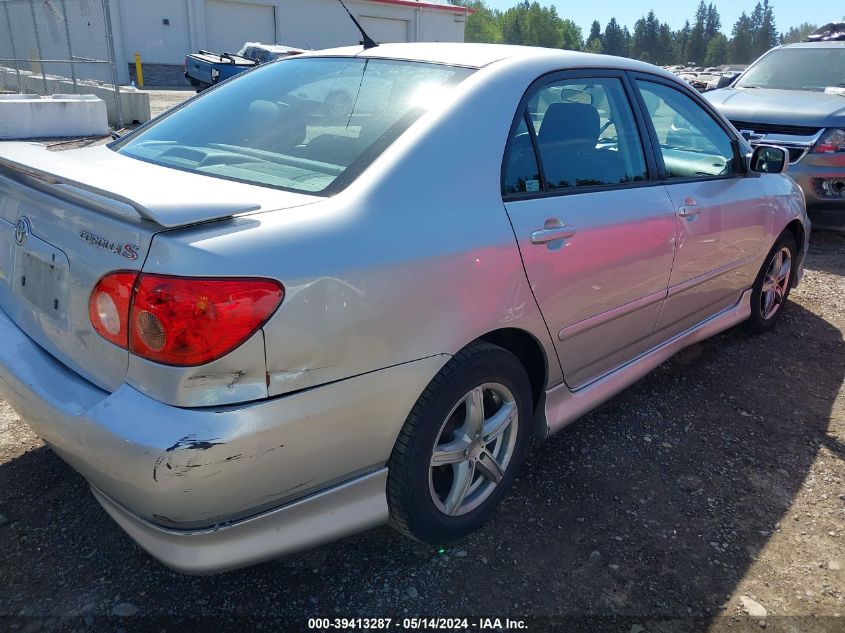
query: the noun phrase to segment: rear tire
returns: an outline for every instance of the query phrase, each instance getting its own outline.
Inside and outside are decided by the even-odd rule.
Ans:
[[[791,233],[785,232],[779,238],[768,254],[754,284],[751,299],[751,315],[747,322],[749,330],[755,334],[766,332],[774,327],[786,303],[794,279],[797,250],[796,240]]]
[[[401,431],[390,458],[387,493],[391,525],[406,536],[428,544],[441,544],[461,537],[479,528],[492,513],[511,486],[529,448],[533,410],[530,381],[520,361],[507,350],[485,342],[475,342],[455,355],[432,380],[414,406]]]

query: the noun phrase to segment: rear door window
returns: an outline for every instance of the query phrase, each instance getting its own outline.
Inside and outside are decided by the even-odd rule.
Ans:
[[[527,109],[534,132],[548,190],[562,190],[585,187],[620,185],[646,180],[647,172],[643,149],[629,102],[619,78],[604,78],[563,80],[541,88],[529,99]]]
[[[539,168],[531,136],[524,117],[522,116],[510,140],[504,180],[502,190],[504,195],[540,191],[540,177]]]

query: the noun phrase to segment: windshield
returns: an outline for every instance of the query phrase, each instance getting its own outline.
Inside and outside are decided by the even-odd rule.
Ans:
[[[741,88],[761,88],[797,90],[823,91],[828,87],[845,86],[845,45],[836,47],[785,48],[772,51],[751,67],[736,85]]]
[[[363,58],[292,58],[262,66],[216,88],[111,146],[122,154],[153,163],[211,176],[299,192],[328,195],[344,188],[450,88],[472,73],[471,69],[427,63]]]

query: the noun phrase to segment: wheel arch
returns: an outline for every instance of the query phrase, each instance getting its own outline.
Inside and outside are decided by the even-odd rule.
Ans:
[[[798,219],[794,219],[788,223],[783,232],[790,232],[793,236],[795,238],[799,253],[803,253],[804,249],[804,243],[806,230],[802,222]]]
[[[798,264],[802,261],[805,254],[805,238],[806,230],[802,222],[798,219],[794,219],[787,224],[782,233],[790,233],[794,237],[798,251],[796,252],[797,264]],[[793,268],[791,284],[795,283],[796,276],[798,269],[798,265]]]
[[[517,328],[502,328],[487,333],[477,339],[488,342],[503,348],[514,354],[526,370],[531,385],[535,424],[534,432],[537,437],[545,437],[547,430],[543,408],[544,404],[544,394],[548,381],[549,371],[548,358],[546,352],[541,343],[535,336],[525,330]]]

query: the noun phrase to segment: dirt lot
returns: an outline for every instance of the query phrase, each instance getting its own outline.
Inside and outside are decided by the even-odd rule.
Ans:
[[[155,117],[162,113],[192,97],[197,93],[193,90],[146,90],[150,95],[151,116]]]
[[[46,448],[5,403],[0,408],[0,614],[21,617],[5,624],[31,628],[84,625],[96,628],[175,630],[174,615],[198,626],[265,618],[303,630],[309,617],[506,616],[531,619],[529,629],[640,631],[716,630],[845,631],[845,239],[831,234],[816,234],[805,277],[775,332],[752,338],[740,327],[686,350],[622,394],[534,451],[506,505],[483,530],[441,551],[407,541],[385,527],[337,543],[246,570],[205,578],[184,577],[161,566],[128,539],[92,499],[83,480]]]

